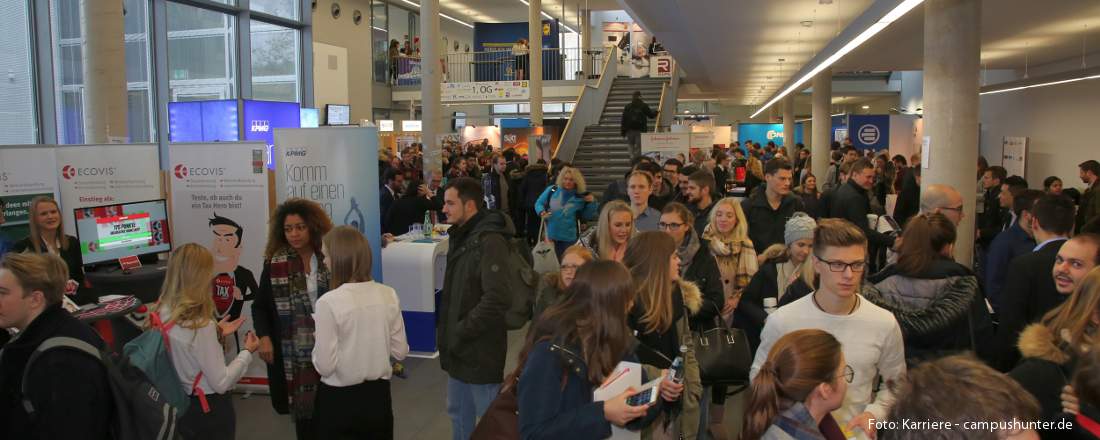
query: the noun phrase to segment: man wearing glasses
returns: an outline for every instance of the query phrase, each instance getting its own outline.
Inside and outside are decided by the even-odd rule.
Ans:
[[[873,388],[880,376],[887,385],[904,376],[906,371],[903,340],[900,328],[892,313],[863,299],[859,294],[866,265],[867,238],[859,228],[847,221],[838,219],[822,219],[814,233],[812,263],[819,280],[819,287],[815,292],[780,308],[768,317],[761,335],[761,342],[754,359],[750,377],[755,377],[775,342],[786,333],[803,329],[821,329],[830,333],[840,341],[844,355],[852,374],[844,378],[850,382],[844,405],[832,414],[845,433],[847,438],[870,438],[875,435],[874,423],[885,419],[894,398],[886,385],[876,393]]]
[[[962,196],[957,190],[950,186],[938,184],[934,184],[923,190],[920,201],[920,212],[925,213],[940,213],[945,216],[957,226],[965,216],[963,208],[964,204]]]

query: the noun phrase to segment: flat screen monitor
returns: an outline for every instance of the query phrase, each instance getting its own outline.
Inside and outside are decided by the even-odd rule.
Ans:
[[[455,112],[454,115],[454,127],[453,127],[455,131],[461,131],[466,125],[466,112]]]
[[[86,265],[114,261],[123,257],[144,255],[171,251],[171,245],[165,199],[75,209],[74,214],[78,239],[83,260]]]
[[[209,101],[194,101],[172,102],[168,103],[170,142],[226,142],[239,140],[238,127],[239,122],[236,100],[213,100]]]
[[[300,124],[301,128],[315,128],[319,126],[319,109],[313,108],[300,108]]]
[[[326,125],[350,125],[350,106],[346,105],[326,104]]]

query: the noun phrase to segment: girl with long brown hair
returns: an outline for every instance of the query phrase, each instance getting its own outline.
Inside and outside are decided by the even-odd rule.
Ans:
[[[703,303],[702,294],[697,285],[680,279],[680,261],[675,240],[668,234],[660,232],[644,232],[637,235],[629,242],[624,263],[630,270],[638,297],[629,315],[629,322],[640,344],[639,355],[644,363],[659,368],[667,368],[677,356],[682,356],[684,363],[684,379],[682,384],[665,383],[672,392],[665,395],[665,400],[675,403],[662,413],[662,423],[654,423],[647,433],[658,438],[693,438],[698,434],[700,418],[700,401],[703,391],[689,323],[691,316],[699,312]]]
[[[630,272],[619,263],[606,260],[597,260],[580,267],[569,289],[569,294],[565,302],[552,306],[532,325],[519,360],[518,379],[515,373],[506,380],[506,386],[515,386],[519,411],[519,427],[522,438],[608,438],[611,434],[611,425],[639,428],[656,416],[658,405],[629,406],[625,401],[635,390],[630,390],[602,403],[592,401],[594,390],[606,381],[621,360],[635,361],[631,334],[626,315],[635,302],[635,294]]]
[[[744,425],[741,435],[741,440],[754,440],[763,438],[826,439],[819,427],[824,419],[831,418],[830,412],[841,407],[851,378],[840,344],[833,336],[823,330],[806,329],[791,332],[778,339],[769,352],[766,360],[752,383],[750,400],[745,412]]]

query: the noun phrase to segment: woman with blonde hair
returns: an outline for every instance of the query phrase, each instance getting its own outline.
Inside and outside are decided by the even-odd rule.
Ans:
[[[66,295],[75,295],[84,281],[83,262],[78,238],[66,234],[63,225],[61,212],[57,201],[48,196],[37,196],[31,200],[28,211],[29,219],[29,236],[15,243],[10,251],[17,252],[50,253],[60,256],[68,266],[69,280],[66,285]],[[78,303],[94,302],[94,298],[79,298]]]
[[[372,279],[372,251],[368,241],[356,228],[339,225],[322,238],[322,252],[331,271],[333,289],[317,301],[315,318],[316,332],[312,357],[314,365],[321,378],[317,394],[315,416],[319,438],[364,438],[393,439],[393,414],[389,380],[392,373],[390,358],[401,361],[409,352],[399,301],[395,290]]]
[[[532,319],[536,319],[548,308],[567,299],[567,290],[570,286],[579,268],[596,259],[592,252],[580,245],[574,245],[566,249],[562,256],[560,264],[560,271],[548,273],[541,277],[533,310]]]
[[[750,401],[746,408],[741,438],[745,440],[768,439],[826,439],[826,434],[818,426],[828,426],[840,430],[830,413],[842,406],[849,383],[852,379],[851,370],[847,367],[840,343],[830,333],[817,329],[806,329],[790,332],[777,340],[752,383]]]
[[[810,257],[812,250],[814,231],[817,225],[814,219],[802,212],[798,212],[786,222],[784,230],[784,244],[771,245],[757,259],[763,261],[758,270],[751,278],[735,311],[734,325],[745,331],[754,352],[760,343],[760,334],[768,313],[764,306],[765,298],[774,298],[775,307],[780,307],[805,296],[813,291],[815,276]]]
[[[577,243],[590,251],[595,258],[622,262],[629,239],[635,233],[634,222],[634,216],[630,206],[620,200],[615,200],[605,204],[599,215],[597,227],[586,232]]]
[[[189,409],[179,420],[178,429],[183,439],[213,440],[218,439],[233,439],[236,435],[234,406],[229,392],[245,372],[260,344],[255,334],[250,331],[245,336],[244,349],[226,366],[224,349],[219,341],[227,335],[235,332],[243,322],[243,317],[229,323],[228,316],[221,322],[214,321],[215,307],[210,291],[214,275],[214,257],[207,249],[198,244],[188,243],[172,251],[158,302],[154,306],[153,324],[164,322],[161,327],[167,334],[172,361],[184,391],[191,396]]]
[[[559,259],[566,248],[574,244],[578,239],[578,222],[583,221],[590,221],[596,219],[599,206],[594,196],[587,191],[584,178],[579,170],[570,166],[563,166],[556,179],[556,184],[548,187],[544,190],[535,203],[534,210],[545,220],[547,237],[555,243],[555,250]]]
[[[680,276],[680,261],[675,240],[668,234],[660,232],[642,232],[631,239],[623,262],[631,272],[637,297],[628,317],[628,323],[635,332],[639,343],[638,355],[642,363],[646,364],[648,377],[656,377],[661,371],[647,367],[668,368],[676,357],[683,356],[684,380],[681,385],[667,380],[662,385],[662,394],[669,403],[663,407],[662,419],[651,424],[642,437],[650,438],[695,438],[699,433],[700,403],[703,391],[698,364],[694,352],[694,344],[688,320],[701,310],[703,300],[699,288],[693,283],[682,280]]]

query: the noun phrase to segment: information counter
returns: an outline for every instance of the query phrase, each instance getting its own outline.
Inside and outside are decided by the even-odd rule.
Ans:
[[[399,298],[410,350],[410,356],[434,358],[439,355],[436,344],[436,312],[445,272],[448,241],[446,237],[429,242],[425,240],[405,240],[392,243],[382,249],[382,265],[383,283],[395,289]]]

